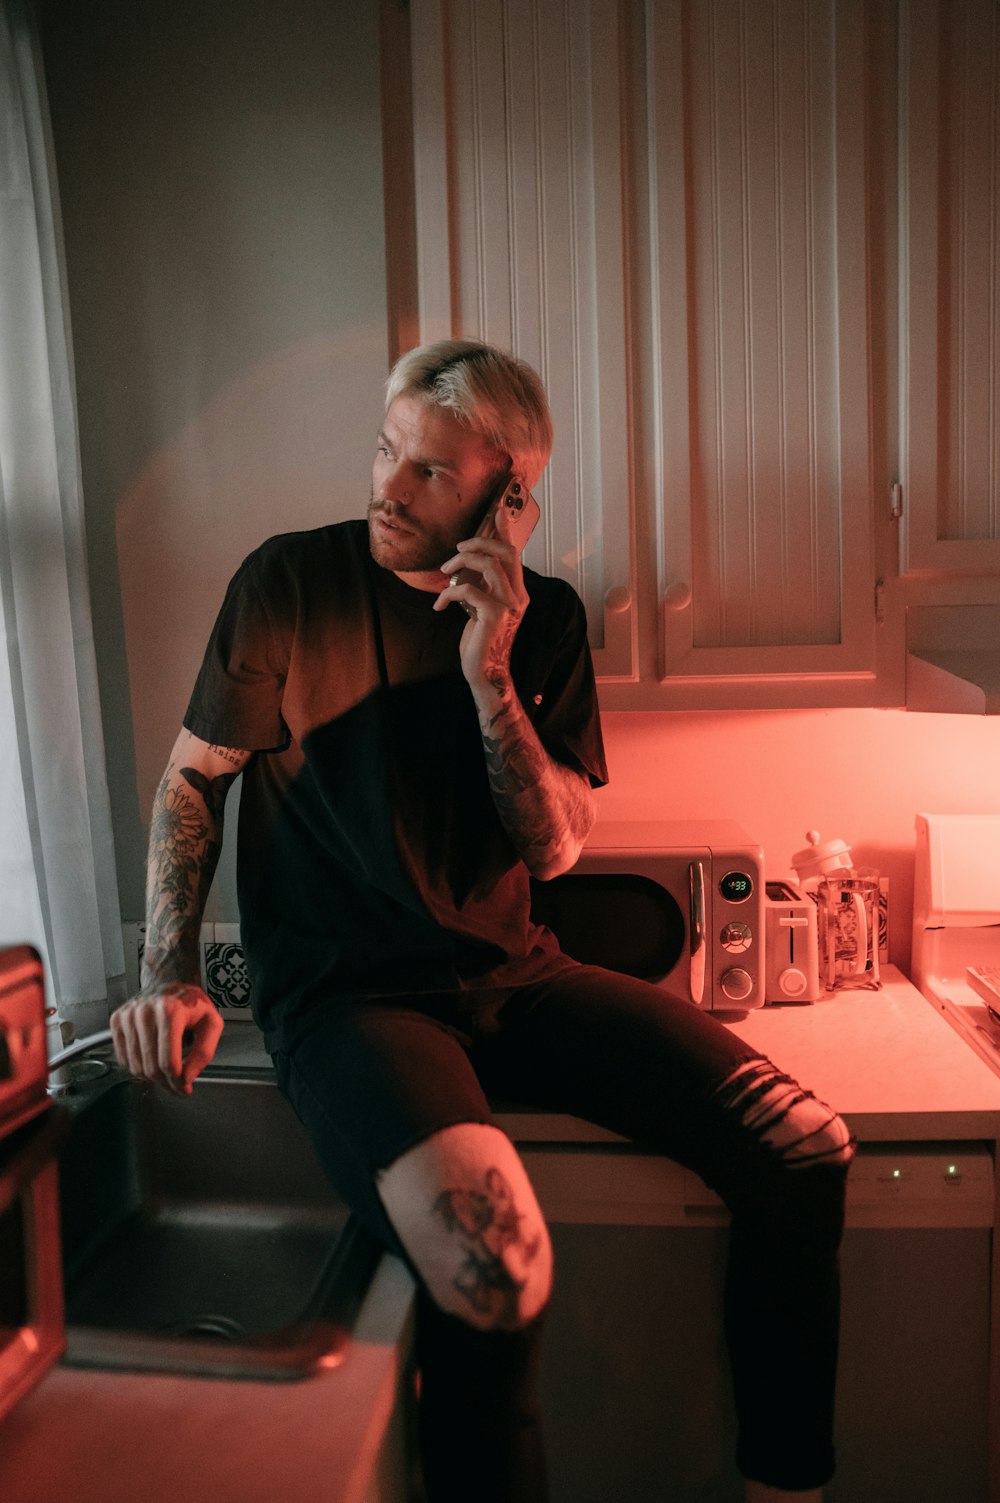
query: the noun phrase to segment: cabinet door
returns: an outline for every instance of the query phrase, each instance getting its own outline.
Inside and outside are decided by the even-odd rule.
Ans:
[[[1000,58],[1000,11],[995,0],[900,0],[903,331],[902,335],[903,565],[905,571],[1000,576]]]
[[[556,430],[556,451],[538,493],[543,518],[525,553],[526,563],[574,583],[588,609],[596,671],[602,678],[629,681],[635,674],[632,498],[628,457],[629,410],[627,398],[619,18],[617,0],[581,0],[571,6],[528,0],[415,0],[411,7],[417,338],[479,337],[513,350],[538,369],[549,393]]]
[[[874,246],[869,224],[869,47],[864,0],[521,0],[414,0],[410,8],[413,145],[413,339],[475,334],[513,348],[538,368],[551,394],[557,445],[541,497],[544,520],[526,554],[528,564],[568,577],[584,596],[607,707],[871,704],[900,702],[903,687],[884,674],[895,650],[901,680],[900,632],[879,625],[877,554],[886,544],[875,520],[869,325]]]
[[[878,703],[887,693],[879,684],[868,303],[872,248],[867,220],[868,178],[864,8],[859,0],[757,0],[646,0],[646,36],[653,408],[652,438],[661,624],[660,674],[673,702],[709,705]]]

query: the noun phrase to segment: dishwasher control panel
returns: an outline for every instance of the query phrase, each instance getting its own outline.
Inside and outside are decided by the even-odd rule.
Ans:
[[[992,1227],[994,1223],[994,1167],[991,1149],[986,1143],[939,1143],[861,1144],[848,1179],[847,1225],[857,1227]]]

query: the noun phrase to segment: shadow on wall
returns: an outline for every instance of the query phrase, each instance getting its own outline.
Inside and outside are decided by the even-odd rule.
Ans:
[[[213,398],[186,426],[156,452],[120,499],[115,520],[140,809],[148,810],[181,721],[211,628],[231,574],[254,547],[274,533],[310,528],[364,514],[381,392],[356,376],[372,371],[372,350],[382,339],[381,331],[364,329],[306,340],[249,370]]]

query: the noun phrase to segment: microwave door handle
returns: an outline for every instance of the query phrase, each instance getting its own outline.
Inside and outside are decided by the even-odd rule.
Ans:
[[[691,1001],[700,1006],[704,998],[706,962],[706,940],[704,872],[701,861],[694,861],[689,864],[689,903],[690,995]]]

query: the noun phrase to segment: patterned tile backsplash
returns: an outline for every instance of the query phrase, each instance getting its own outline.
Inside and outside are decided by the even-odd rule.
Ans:
[[[200,936],[201,966],[201,984],[225,1018],[252,1021],[250,1006],[250,986],[237,924],[202,924]],[[123,924],[123,933],[128,991],[130,996],[138,989],[142,954],[146,929],[145,924]]]

